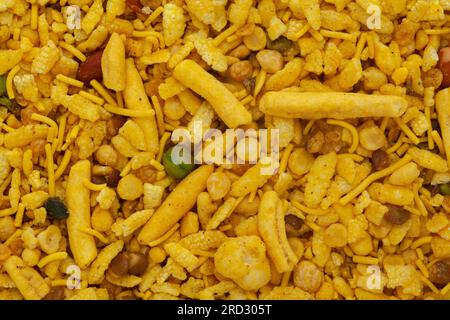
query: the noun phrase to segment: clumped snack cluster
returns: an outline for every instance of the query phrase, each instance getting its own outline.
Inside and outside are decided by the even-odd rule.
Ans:
[[[450,0],[0,0],[0,299],[303,299],[358,299],[450,299]],[[182,162],[174,161],[175,135],[185,131],[203,156],[213,140],[195,136],[213,130],[224,139],[219,159],[227,156],[230,147],[242,150],[246,160],[261,151],[249,145],[262,142],[264,129],[273,134],[265,142],[278,148],[279,161],[270,174],[264,160],[224,163],[217,161],[192,162],[200,155],[189,148]],[[252,132],[241,139],[225,139],[229,130]]]

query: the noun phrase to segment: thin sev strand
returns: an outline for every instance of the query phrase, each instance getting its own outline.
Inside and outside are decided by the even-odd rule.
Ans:
[[[53,155],[50,144],[46,144],[45,146],[46,160],[47,164],[48,180],[48,185],[49,195],[51,196],[55,196],[55,183],[54,168],[54,164]]]
[[[445,150],[443,141],[441,137],[438,132],[439,131],[434,130],[431,132],[431,136],[434,141],[438,147],[440,153],[444,155],[445,154]]]
[[[290,143],[285,149],[284,151],[280,162],[279,171],[280,174],[284,172],[285,172],[290,154],[291,154],[294,148],[294,145]]]
[[[410,162],[413,159],[409,155],[405,155],[403,158],[387,168],[374,173],[370,175],[360,183],[360,185],[355,188],[339,200],[340,205],[345,205],[349,203],[353,199],[356,197],[368,187],[373,182],[389,175],[404,165]]]
[[[101,84],[96,80],[92,80],[90,83],[91,85],[100,95],[106,102],[113,106],[117,106],[117,104],[116,102]]]
[[[85,233],[89,234],[95,237],[101,241],[102,243],[107,244],[109,243],[108,239],[107,239],[99,232],[93,229],[89,228],[80,228],[80,232],[81,231]]]
[[[163,112],[161,106],[157,97],[155,96],[151,96],[151,101],[153,105],[157,123],[158,129],[159,134],[161,135],[164,133],[165,129],[165,125]]]
[[[164,152],[165,146],[171,135],[169,132],[164,132],[160,140],[160,144],[158,154],[156,160],[161,163]]]
[[[11,100],[15,99],[15,95],[13,87],[13,79],[15,76],[20,70],[20,66],[18,65],[16,65],[8,74],[6,80],[6,87],[8,98]]]
[[[309,208],[302,204],[296,200],[292,200],[291,202],[296,208],[305,213],[315,216],[322,216],[330,213],[330,210],[315,209]]]
[[[416,249],[425,244],[427,244],[431,242],[432,238],[431,236],[425,236],[420,238],[416,240],[415,240],[411,246],[412,249]]]
[[[154,115],[155,115],[155,111],[151,109],[148,110],[134,109],[121,108],[113,105],[105,104],[104,106],[105,110],[114,114],[116,114],[124,116],[136,118],[139,117],[150,117]]]
[[[106,183],[102,184],[97,184],[93,183],[86,178],[82,180],[84,186],[88,189],[92,191],[101,191],[105,188],[107,187]]]
[[[71,159],[72,153],[70,150],[66,150],[60,164],[55,172],[55,181],[59,179],[62,175],[66,169]]]
[[[159,238],[152,241],[147,244],[150,247],[154,247],[162,243],[172,236],[172,234],[181,226],[179,225],[181,224],[177,223],[168,231],[162,236]]]
[[[156,8],[145,21],[144,24],[144,26],[148,27],[149,26],[159,17],[164,10],[163,7],[159,6],[161,7]]]
[[[329,124],[340,126],[350,131],[350,132],[352,136],[352,144],[349,149],[349,153],[354,153],[356,150],[359,144],[359,137],[358,132],[356,128],[350,124],[344,121],[338,120],[331,119],[327,120],[328,125]]]
[[[79,88],[83,88],[84,84],[83,82],[66,76],[62,74],[58,74],[56,77],[56,79],[69,85],[71,85]]]
[[[66,50],[83,62],[85,62],[87,58],[82,52],[73,46],[65,42],[61,41],[60,40],[59,45],[60,47]]]
[[[97,96],[92,94],[85,91],[81,91],[80,90],[79,95],[99,105],[103,105],[105,101],[101,98]]]
[[[53,253],[46,256],[39,261],[37,265],[39,268],[43,268],[43,267],[51,262],[59,260],[62,260],[68,257],[68,256],[67,252],[55,252],[57,253]]]
[[[23,220],[24,213],[25,209],[25,206],[21,203],[19,203],[17,211],[14,222],[14,226],[18,228],[19,227],[21,227]]]
[[[403,121],[402,119],[398,118],[393,118],[396,123],[402,130],[409,139],[416,145],[420,143],[420,141],[419,139]]]

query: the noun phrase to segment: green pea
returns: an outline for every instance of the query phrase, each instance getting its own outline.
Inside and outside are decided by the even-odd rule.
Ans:
[[[68,210],[66,206],[62,200],[57,197],[49,197],[44,204],[44,206],[46,210],[48,215],[53,218],[59,220],[68,218],[69,214]]]
[[[173,148],[169,148],[165,153],[163,157],[163,164],[165,168],[166,173],[170,176],[177,179],[181,179],[188,175],[188,174],[194,170],[195,166],[193,159],[187,163],[182,162],[178,164],[174,163],[174,161],[172,157],[172,152]],[[180,155],[183,156],[183,153]]]
[[[450,183],[446,183],[448,184],[443,184],[439,185],[439,189],[441,194],[444,195],[450,195]]]
[[[2,96],[6,94],[6,76],[2,75],[0,75],[0,96]]]
[[[14,99],[12,100],[8,99],[8,98],[3,96],[2,98],[0,95],[0,106],[6,107],[10,113],[11,113],[18,119],[20,119],[21,115],[21,107]]]

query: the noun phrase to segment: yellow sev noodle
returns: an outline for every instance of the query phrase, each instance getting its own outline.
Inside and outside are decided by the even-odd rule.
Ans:
[[[41,268],[48,264],[49,263],[57,260],[61,260],[65,259],[68,255],[67,252],[58,252],[47,255],[38,262],[38,267]]]
[[[55,172],[55,180],[56,180],[61,177],[68,165],[71,159],[72,153],[70,150],[66,150],[60,164]]]
[[[100,191],[104,189],[108,185],[104,184],[95,184],[90,181],[86,179],[83,179],[83,185],[88,189],[92,191]]]
[[[351,153],[355,152],[359,144],[359,136],[357,131],[355,127],[344,121],[330,119],[326,122],[333,125],[337,125],[349,130],[352,135],[352,144],[349,149],[350,154]]]
[[[84,85],[84,83],[80,81],[66,76],[62,74],[58,74],[56,77],[56,79],[65,83],[69,85],[76,86],[74,87],[82,88]]]
[[[180,225],[181,224],[177,223],[163,235],[161,237],[150,242],[148,244],[149,247],[154,247],[162,243],[170,237],[180,226]]]
[[[15,227],[20,227],[22,225],[25,208],[25,206],[21,203],[20,203],[17,210],[14,223]]]
[[[58,43],[60,47],[66,50],[72,54],[76,57],[83,62],[86,61],[87,58],[83,53],[73,46],[65,42],[62,41]]]
[[[444,133],[447,126],[440,120],[441,131],[433,130],[431,123],[443,115],[435,106],[439,89],[425,84],[432,76],[425,69],[436,69],[436,51],[448,45],[445,38],[450,32],[447,23],[436,24],[421,16],[413,33],[416,47],[397,44],[395,36],[405,25],[398,23],[416,9],[411,3],[395,18],[387,11],[383,18],[393,23],[380,31],[368,29],[342,1],[325,6],[319,1],[311,1],[311,8],[304,8],[304,1],[233,1],[219,10],[216,6],[192,12],[193,2],[184,4],[164,0],[156,7],[145,7],[132,22],[126,20],[120,7],[98,8],[99,1],[80,4],[83,15],[81,33],[73,32],[59,17],[66,8],[59,10],[32,0],[24,13],[25,19],[16,19],[17,7],[6,9],[6,16],[13,15],[6,41],[0,34],[1,56],[8,50],[23,50],[23,57],[15,64],[5,63],[6,93],[25,109],[22,118],[1,107],[0,144],[7,159],[0,151],[0,163],[9,163],[7,170],[0,170],[0,201],[15,207],[0,209],[0,216],[13,220],[16,230],[2,245],[12,246],[30,227],[38,238],[49,224],[37,225],[43,208],[36,204],[36,223],[24,223],[25,207],[33,206],[30,199],[57,195],[69,200],[75,192],[63,193],[69,188],[68,171],[79,159],[92,164],[88,175],[76,182],[88,194],[80,205],[91,204],[83,212],[83,220],[89,222],[78,229],[74,220],[72,225],[80,237],[97,238],[96,253],[91,256],[99,262],[107,256],[109,243],[120,239],[113,228],[129,227],[121,219],[126,218],[133,227],[138,226],[121,252],[139,252],[153,245],[161,262],[152,261],[142,279],[129,275],[115,281],[123,290],[116,298],[132,295],[141,299],[184,298],[191,285],[201,284],[199,298],[243,295],[249,299],[300,296],[316,299],[323,297],[353,299],[375,296],[386,298],[435,298],[434,294],[447,295],[450,285],[438,290],[431,280],[431,267],[440,260],[434,240],[446,241],[445,230],[432,233],[433,221],[447,204],[424,188],[423,174],[430,169],[418,164],[419,176],[411,183],[403,185],[397,175],[390,175],[412,160],[407,153],[413,145],[428,143],[428,153],[445,159],[449,142]],[[130,203],[157,211],[181,180],[173,178],[162,164],[163,154],[170,145],[171,131],[191,126],[191,120],[206,120],[204,129],[230,127],[218,112],[212,112],[204,102],[203,90],[173,88],[176,69],[187,60],[196,61],[199,72],[209,74],[226,88],[251,116],[242,128],[267,128],[268,116],[282,118],[275,127],[289,139],[279,151],[281,155],[279,170],[268,179],[249,174],[250,165],[216,164],[202,191],[187,198],[185,190],[174,204],[192,202],[187,214],[175,220],[153,242],[135,240],[145,220],[124,208]],[[409,105],[403,114],[359,115],[353,119],[325,112],[313,120],[298,116],[294,127],[283,123],[284,115],[267,113],[262,102],[274,79],[280,80],[273,93],[325,95],[317,111],[322,111],[328,98],[338,93],[404,98]],[[375,293],[353,286],[359,280],[327,273],[331,250],[338,250],[350,264],[349,274],[373,264],[385,269],[392,262],[382,257],[395,251],[399,254],[412,250],[418,257],[398,267],[408,266],[417,271],[415,282],[400,289]],[[243,236],[259,236],[266,248],[263,256],[269,263],[268,282],[256,290],[247,290],[235,279],[220,272],[216,260],[220,246]],[[399,243],[393,244],[404,226],[394,227],[385,237],[375,236],[378,231],[365,205],[383,203],[382,199],[359,197],[373,182],[388,183],[394,188],[408,189],[408,205],[401,206],[412,215],[413,229],[420,227],[421,235],[409,231]],[[93,210],[98,205],[97,194],[108,186],[94,184],[91,175],[108,174],[113,170],[122,176],[134,175],[144,189],[136,199],[115,187],[113,213],[107,219]],[[301,263],[311,261],[322,274],[317,290],[299,290],[297,260],[289,269],[274,273],[273,264],[277,262],[272,245],[277,242],[301,255]],[[359,146],[359,129],[378,125],[388,142],[383,147],[393,164],[384,170],[369,172],[372,151]],[[322,130],[323,123],[349,130],[340,141],[348,146],[336,151],[338,160],[334,170],[328,170],[326,147],[314,152],[315,134],[319,128],[327,141],[327,132]],[[66,286],[69,280],[52,274],[57,262],[66,267],[73,258],[70,251],[43,255],[33,265],[48,286]],[[264,239],[261,231],[267,222],[255,219],[264,195],[271,190],[280,196],[274,235],[283,239]],[[90,54],[105,46],[114,50],[105,49],[102,61],[103,81],[92,80],[90,90],[74,76]],[[121,123],[114,114],[141,121],[155,115],[157,144],[152,153],[142,147],[142,134],[131,125],[120,129]],[[215,187],[232,189],[247,178],[249,191],[219,215],[223,199],[229,199],[228,193],[216,200]],[[167,240],[178,242],[199,261],[193,273],[183,266],[183,257],[164,251]],[[285,231],[285,215],[297,216],[313,233],[299,238]],[[315,182],[328,209],[307,205],[310,195],[303,188],[308,181]],[[289,45],[276,65],[265,65],[262,50],[278,50],[277,44]],[[344,245],[334,249],[330,241],[335,223],[346,229],[349,237]],[[58,100],[77,94],[94,103],[97,107],[61,105]],[[151,100],[152,108],[136,109],[129,98],[138,89]],[[292,152],[297,148],[306,153],[306,168],[287,165]],[[361,212],[367,217],[363,242],[356,238],[353,228]],[[139,89],[119,65],[125,57],[135,66]],[[126,85],[115,91],[109,83],[104,61],[109,59],[114,70],[111,76]],[[84,280],[82,285],[92,297],[105,298],[105,292]],[[245,81],[238,80],[239,62],[251,64]],[[329,27],[338,15],[346,18],[345,27]],[[168,91],[179,103],[162,105]],[[293,59],[301,61],[291,78],[290,63]],[[67,236],[64,224],[54,223],[63,237]],[[83,268],[83,274],[95,272],[88,262]],[[115,44],[110,38],[113,32],[121,35]],[[345,109],[346,103],[336,103],[338,113]],[[75,1],[55,0],[63,7]],[[221,97],[217,94],[210,97],[211,106]],[[35,87],[30,87],[27,77],[34,76]],[[23,254],[21,258],[27,264],[33,258]],[[356,0],[356,4],[365,10],[366,2]],[[134,281],[142,283],[130,288],[126,285]],[[450,15],[444,10],[445,22],[450,22]],[[204,15],[214,8],[214,18]],[[365,103],[360,95],[355,107]],[[197,81],[204,86],[208,97],[208,83]],[[187,282],[177,279],[185,272]],[[33,39],[26,37],[30,30],[35,33]],[[421,281],[426,289],[413,286]],[[82,297],[86,292],[78,291],[75,296]],[[198,78],[195,71],[188,80]],[[168,209],[163,219],[171,218]],[[168,256],[173,265],[163,262]],[[383,270],[389,282],[390,272]],[[352,215],[356,220],[345,223]],[[117,134],[121,139],[110,141]],[[157,90],[162,83],[166,88]]]
[[[100,95],[106,102],[113,106],[117,106],[117,104],[113,98],[111,96],[97,80],[92,80],[90,83],[91,85]]]
[[[124,116],[131,117],[149,117],[154,115],[156,111],[149,109],[150,110],[132,109],[122,108],[106,104],[104,107],[105,109],[106,110],[112,113]]]
[[[48,180],[48,185],[49,195],[51,196],[55,196],[55,185],[54,164],[53,155],[50,144],[46,144],[45,146],[46,160],[47,164]]]
[[[85,233],[89,234],[95,237],[101,241],[102,242],[106,244],[110,243],[109,242],[108,239],[99,232],[93,229],[89,228],[80,228],[80,232],[81,231]]]
[[[12,83],[15,76],[20,70],[20,66],[16,65],[8,74],[6,81],[6,86],[8,98],[11,99],[11,100],[15,98],[15,95]]]
[[[355,188],[346,195],[339,200],[340,205],[345,205],[349,203],[353,199],[366,189],[370,184],[382,178],[391,174],[398,169],[412,160],[412,159],[409,155],[405,155],[403,158],[387,168],[374,173],[370,175],[365,179]]]

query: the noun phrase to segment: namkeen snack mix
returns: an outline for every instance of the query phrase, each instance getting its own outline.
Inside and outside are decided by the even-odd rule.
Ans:
[[[450,0],[0,0],[0,300],[121,300],[216,299],[245,300],[449,300],[450,295]]]

